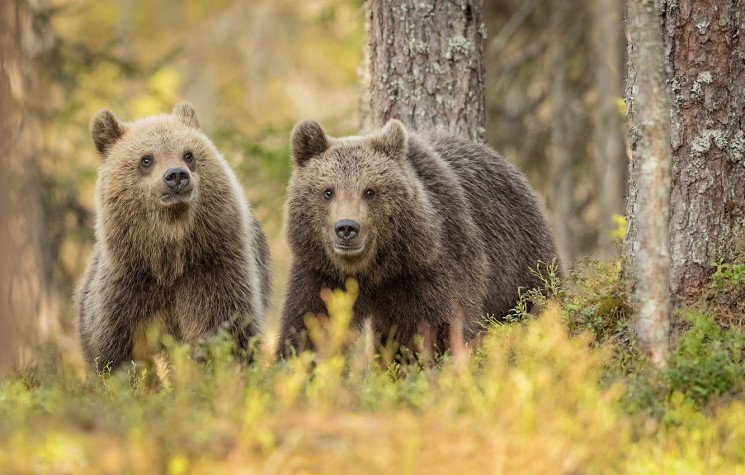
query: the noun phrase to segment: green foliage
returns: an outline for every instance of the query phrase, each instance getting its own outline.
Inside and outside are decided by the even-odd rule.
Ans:
[[[506,323],[515,323],[536,317],[530,312],[536,309],[542,309],[546,307],[552,299],[560,299],[564,297],[564,292],[559,275],[559,267],[556,257],[550,263],[541,261],[537,263],[535,269],[530,269],[531,274],[535,276],[543,284],[541,288],[535,288],[524,291],[518,288],[518,301],[515,308],[511,309],[505,319]],[[499,320],[491,316],[486,319],[496,324]]]
[[[744,281],[745,281],[745,264],[739,263],[734,264],[724,263],[721,258],[718,262],[712,263],[712,267],[716,267],[716,271],[711,276],[711,284],[714,289],[721,289],[728,283],[732,285],[737,285]]]
[[[617,261],[601,261],[585,260],[577,263],[569,278],[570,283],[565,302],[567,312],[565,321],[572,333],[578,333],[587,329],[591,329],[595,335],[597,342],[602,343],[613,339],[634,340],[629,330],[628,319],[631,313],[628,304],[625,282],[621,275],[621,263]]]
[[[669,381],[671,391],[677,391],[695,403],[701,403],[736,389],[740,392],[744,389],[745,377],[745,333],[738,329],[724,330],[717,325],[712,318],[689,310],[684,316],[692,325],[681,337],[670,361],[669,366],[664,373]]]
[[[269,180],[285,184],[290,175],[291,169],[290,153],[288,139],[292,124],[287,122],[284,127],[276,128],[270,127],[265,129],[257,137],[247,137],[230,129],[219,127],[212,131],[211,136],[217,147],[227,153],[234,151],[236,156],[243,158],[239,161],[232,161],[231,164],[239,176],[245,181],[255,181],[257,173],[264,180]]]

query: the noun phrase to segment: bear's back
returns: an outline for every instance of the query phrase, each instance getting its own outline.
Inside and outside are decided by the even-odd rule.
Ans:
[[[542,283],[529,271],[536,268],[538,261],[550,263],[557,255],[553,239],[540,205],[525,176],[489,147],[447,134],[434,132],[423,134],[421,138],[451,169],[458,182],[451,184],[461,189],[465,197],[470,215],[478,230],[478,238],[487,259],[488,286],[485,310],[501,317],[514,305],[518,287],[540,287]],[[445,209],[445,213],[463,213],[463,209]]]

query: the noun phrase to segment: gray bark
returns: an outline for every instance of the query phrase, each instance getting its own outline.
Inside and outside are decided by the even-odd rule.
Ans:
[[[671,161],[670,138],[670,109],[667,83],[666,60],[659,20],[659,9],[652,0],[629,0],[627,23],[630,38],[627,83],[627,112],[632,124],[630,135],[632,158],[630,162],[630,193],[627,211],[628,219],[626,257],[631,276],[633,301],[638,315],[637,325],[642,345],[656,364],[663,365],[669,352],[669,327],[670,303],[669,270],[670,262],[668,233]]]
[[[366,5],[368,40],[365,63],[370,73],[363,73],[363,83],[367,86],[360,109],[360,130],[364,132],[383,126],[390,118],[399,119],[415,130],[439,129],[483,142],[485,127],[485,104],[483,42],[486,34],[482,19],[482,0],[455,0],[446,2],[430,0],[367,0]]]
[[[671,269],[671,290],[678,297],[686,297],[708,282],[712,263],[720,258],[728,262],[745,258],[745,130],[745,0],[680,0],[674,3],[669,2],[662,16],[665,48],[672,73],[673,104],[672,115],[672,139],[673,161],[670,230],[672,264]]]

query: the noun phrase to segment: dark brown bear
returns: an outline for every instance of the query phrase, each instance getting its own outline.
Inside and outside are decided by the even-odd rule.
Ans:
[[[96,187],[97,224],[94,253],[76,295],[80,339],[86,364],[101,368],[108,364],[115,367],[136,357],[147,327],[156,322],[167,332],[184,342],[193,342],[217,331],[223,322],[230,322],[238,343],[245,348],[250,337],[259,333],[270,296],[271,274],[269,250],[262,229],[252,213],[235,176],[224,159],[200,128],[196,113],[189,103],[179,103],[172,114],[151,116],[129,123],[120,122],[109,110],[100,110],[91,123],[92,138],[102,160]]]
[[[551,262],[557,253],[540,206],[523,175],[488,147],[448,135],[430,133],[421,135],[406,131],[402,123],[393,119],[379,132],[365,137],[330,138],[315,121],[303,121],[294,128],[291,138],[294,167],[288,190],[285,229],[294,256],[284,305],[278,351],[284,355],[290,346],[304,348],[304,315],[327,312],[319,294],[322,288],[340,288],[349,276],[358,279],[360,292],[354,307],[353,325],[360,326],[368,316],[376,333],[385,337],[392,333],[400,343],[408,345],[422,324],[437,331],[437,346],[444,348],[456,302],[465,309],[464,336],[470,340],[481,330],[485,314],[503,316],[516,304],[519,288],[537,288],[543,284],[531,273],[538,261]]]

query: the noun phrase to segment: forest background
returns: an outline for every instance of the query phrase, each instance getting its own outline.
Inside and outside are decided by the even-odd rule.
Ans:
[[[0,157],[0,241],[15,244],[0,248],[0,288],[11,288],[12,309],[0,308],[0,333],[0,358],[11,356],[16,366],[0,375],[0,473],[308,473],[446,473],[741,473],[745,462],[745,334],[742,330],[745,264],[725,261],[709,267],[702,291],[673,314],[670,358],[655,367],[640,349],[621,259],[629,157],[623,95],[626,43],[622,0],[504,0],[483,2],[486,115],[485,140],[526,173],[549,213],[567,272],[561,280],[545,268],[548,295],[531,295],[546,312],[532,316],[523,300],[505,320],[491,325],[477,349],[456,345],[431,368],[419,361],[401,364],[382,351],[375,357],[367,346],[344,353],[345,332],[335,326],[316,342],[321,350],[277,362],[265,351],[249,366],[236,360],[225,334],[218,335],[197,351],[164,338],[170,367],[133,366],[117,373],[85,373],[75,335],[71,295],[93,245],[93,191],[99,161],[87,127],[98,108],[110,107],[123,121],[170,110],[181,99],[194,103],[206,131],[234,168],[271,243],[275,269],[274,304],[267,330],[269,341],[276,328],[290,254],[281,232],[282,204],[290,168],[288,135],[295,121],[314,117],[334,136],[358,132],[365,46],[365,8],[361,0],[161,0],[15,0],[0,2],[1,37],[2,57],[0,137],[15,147]],[[355,287],[327,295],[331,322],[348,322]],[[691,97],[719,85],[704,75],[691,87]],[[716,0],[735,12],[742,1]]]
[[[175,102],[186,99],[195,105],[204,128],[237,172],[271,244],[275,266],[275,304],[269,330],[275,325],[290,256],[281,232],[282,201],[290,169],[288,135],[295,121],[314,117],[334,136],[357,134],[365,18],[363,2],[347,0],[273,1],[136,1],[47,0],[30,2],[21,44],[32,62],[15,97],[25,106],[22,163],[27,175],[18,204],[29,218],[21,223],[36,239],[24,242],[21,256],[27,304],[34,305],[21,328],[28,342],[39,343],[54,335],[69,352],[76,350],[70,297],[92,248],[94,217],[93,191],[99,159],[89,137],[88,123],[98,109],[108,107],[124,120],[170,111]],[[623,112],[623,65],[625,48],[622,1],[558,2],[533,0],[488,2],[484,5],[487,118],[485,141],[525,171],[551,214],[564,263],[597,250],[606,257],[619,252],[612,243],[620,237],[618,215],[623,215],[627,172]]]

